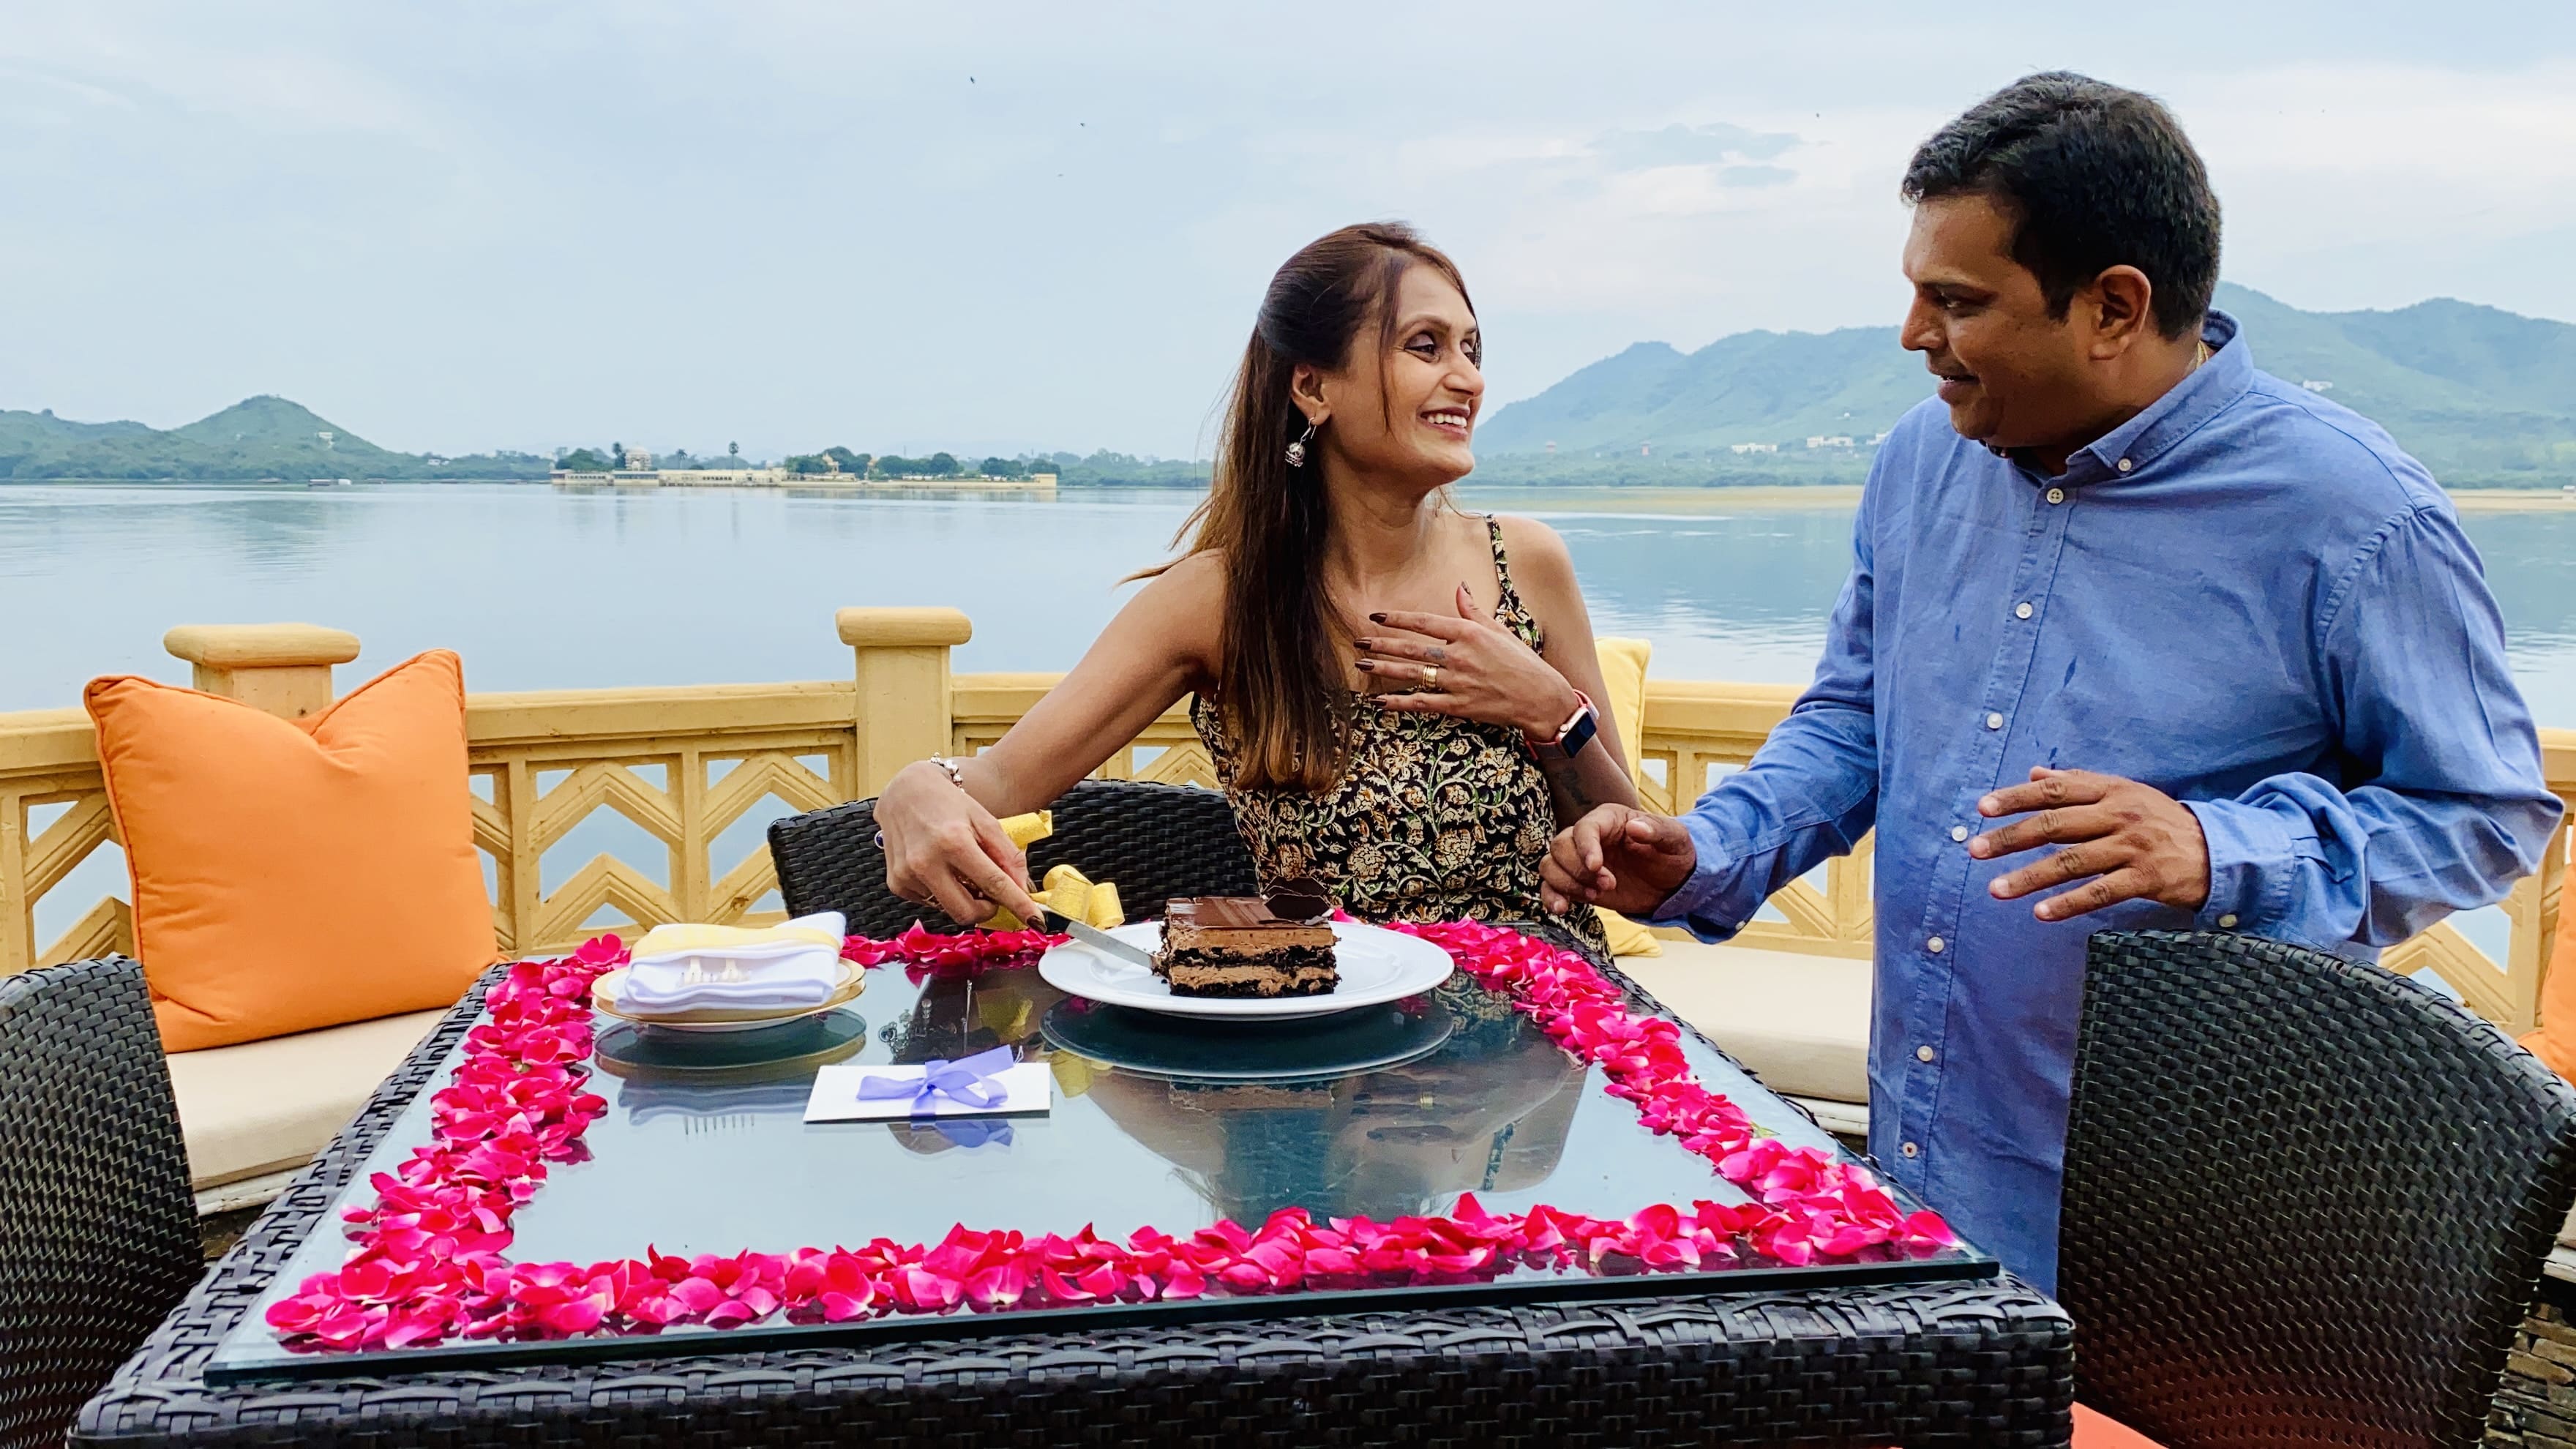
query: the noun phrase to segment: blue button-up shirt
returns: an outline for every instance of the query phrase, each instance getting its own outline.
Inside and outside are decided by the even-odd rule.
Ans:
[[[1656,915],[1714,941],[1732,935],[1770,895],[1875,829],[1876,974],[1870,1067],[1870,1148],[1887,1172],[2027,1279],[2053,1286],[2064,1135],[2087,937],[2102,929],[2225,928],[2367,957],[2455,911],[2493,903],[2535,865],[2562,808],[2544,786],[2535,731],[2507,668],[2501,618],[2447,498],[2424,469],[2367,419],[2256,370],[2232,319],[2213,312],[2204,333],[2214,356],[2155,404],[2045,476],[1959,437],[1936,400],[1909,411],[1882,444],[1856,517],[1854,559],[1813,684],[1745,769],[1723,780],[1686,817],[1699,865]],[[1984,829],[1975,802],[2040,765],[2092,770],[2142,781],[2190,805],[2208,840],[2211,892],[2199,915],[2140,901],[2054,924],[1987,892],[1991,880],[2040,856],[1972,860],[1963,841]]]

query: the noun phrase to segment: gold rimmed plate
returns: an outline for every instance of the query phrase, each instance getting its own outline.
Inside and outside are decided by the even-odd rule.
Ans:
[[[844,960],[838,964],[842,975],[832,994],[817,1005],[789,1008],[705,1008],[666,1015],[644,1015],[621,1009],[619,1002],[631,968],[619,968],[601,975],[593,984],[593,1007],[600,1015],[640,1027],[684,1032],[713,1033],[758,1031],[838,1009],[857,997],[865,986],[865,969]]]

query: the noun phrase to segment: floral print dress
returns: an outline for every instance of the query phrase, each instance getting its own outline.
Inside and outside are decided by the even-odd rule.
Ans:
[[[1558,826],[1548,782],[1518,729],[1445,716],[1386,710],[1363,696],[1356,704],[1346,764],[1339,780],[1321,794],[1294,788],[1243,789],[1223,715],[1210,694],[1193,699],[1191,720],[1207,749],[1264,884],[1308,875],[1326,885],[1353,915],[1367,920],[1547,919],[1540,897],[1539,865]],[[1500,595],[1495,620],[1543,654],[1545,635],[1513,586],[1499,522],[1486,520]],[[1592,912],[1574,912],[1564,922],[1598,943],[1602,930]]]

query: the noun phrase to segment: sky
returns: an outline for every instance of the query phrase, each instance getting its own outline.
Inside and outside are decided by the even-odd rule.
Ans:
[[[2024,72],[2068,67],[2152,92],[2173,105],[2208,161],[2226,213],[2226,275],[2307,309],[2392,308],[2443,295],[2576,322],[2576,4],[2540,3],[2029,5],[1562,3],[1207,5],[952,3],[75,3],[11,0],[0,60],[0,406],[173,427],[255,393],[282,393],[385,447],[452,452],[626,443],[769,456],[840,443],[868,452],[1114,450],[1201,457],[1268,274],[1303,241],[1355,219],[1406,218],[1460,261],[1485,324],[1490,408],[1642,339],[1690,349],[1736,331],[1891,324],[1903,307],[1895,182],[1912,147],[1953,113]]]

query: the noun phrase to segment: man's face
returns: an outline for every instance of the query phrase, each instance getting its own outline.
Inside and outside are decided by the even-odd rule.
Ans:
[[[2079,447],[2096,435],[2105,404],[2092,391],[2100,383],[2088,363],[2084,334],[2091,310],[2080,296],[2064,318],[2051,318],[2039,280],[2010,255],[2014,218],[1985,196],[1964,195],[1926,200],[1916,205],[1902,265],[1915,293],[1901,332],[1902,346],[1925,354],[1927,369],[1941,379],[1938,390],[1960,435],[1998,449]]]

